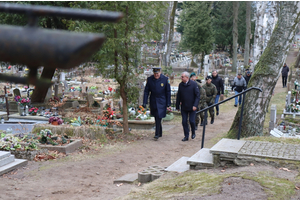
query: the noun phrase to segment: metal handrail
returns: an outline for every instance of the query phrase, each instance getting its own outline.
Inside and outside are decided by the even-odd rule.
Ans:
[[[232,99],[241,95],[243,95],[242,103],[242,107],[240,119],[239,124],[239,129],[237,138],[238,140],[240,139],[241,127],[243,116],[244,103],[245,95],[248,92],[253,89],[257,90],[261,92],[263,91],[260,88],[256,87],[252,87],[250,88],[249,88],[240,93],[226,99],[220,102],[209,106],[201,110],[196,112],[196,114],[203,112],[205,112],[203,126],[203,132],[202,137],[201,150],[204,146],[205,130],[205,129],[207,118],[207,110],[211,108],[224,103]]]

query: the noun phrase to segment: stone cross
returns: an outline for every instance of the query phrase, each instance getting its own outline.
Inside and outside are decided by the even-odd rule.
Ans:
[[[291,91],[288,91],[287,102],[287,106],[290,106],[291,104]]]

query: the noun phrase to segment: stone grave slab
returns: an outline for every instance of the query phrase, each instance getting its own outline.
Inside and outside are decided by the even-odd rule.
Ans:
[[[58,151],[66,154],[74,152],[75,150],[79,148],[83,145],[82,140],[72,140],[74,141],[64,146],[56,146],[50,145],[38,144],[38,148],[39,147],[43,149],[47,149],[51,151]]]
[[[10,156],[12,154],[10,152],[4,151],[0,151],[0,160],[1,160]]]
[[[8,164],[4,166],[0,167],[0,175],[4,174],[8,172],[23,166],[26,166],[28,162],[27,160],[19,159],[15,159],[15,161]]]
[[[197,168],[202,168],[213,167],[214,165],[213,160],[213,156],[210,152],[210,149],[206,148],[203,148],[200,150],[195,154],[187,160],[187,164],[189,164],[191,168],[193,168],[197,166]]]
[[[271,130],[270,133],[272,136],[277,137],[281,137],[281,136],[277,134],[274,130]]]
[[[136,180],[138,179],[138,175],[137,173],[133,173],[131,174],[127,174],[113,181],[115,182],[112,183],[116,184],[119,183],[132,183]]]
[[[229,153],[237,154],[240,149],[242,148],[246,141],[242,140],[236,140],[223,138],[222,140],[221,140],[215,145],[210,149],[210,153],[214,154],[218,154],[222,152]]]
[[[13,155],[8,156],[10,157],[6,157],[0,160],[0,167],[4,166],[10,163],[14,162],[15,158],[15,156]]]
[[[187,163],[187,159],[188,161],[189,157],[182,157],[179,159],[171,165],[164,170],[167,171],[171,171],[180,172],[184,172],[190,169],[189,165]]]

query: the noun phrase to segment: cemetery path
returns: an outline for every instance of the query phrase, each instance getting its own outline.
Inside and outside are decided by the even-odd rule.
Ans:
[[[43,162],[36,162],[30,161],[27,167],[18,170],[1,177],[0,186],[1,188],[0,199],[10,200],[11,199],[112,199],[126,195],[133,187],[138,187],[137,183],[133,184],[126,184],[118,185],[112,183],[115,179],[129,173],[136,173],[152,165],[158,165],[164,167],[168,166],[183,156],[191,156],[201,148],[201,143],[202,127],[198,128],[196,138],[187,142],[182,142],[183,134],[183,130],[181,124],[181,117],[174,122],[164,123],[163,137],[156,141],[153,140],[154,133],[149,134],[141,131],[139,134],[143,136],[143,139],[125,143],[118,143],[114,145],[108,145],[90,152],[81,153],[79,152],[74,153],[62,159]],[[230,101],[220,107],[220,115],[216,117],[215,124],[206,126],[205,147],[210,148],[228,131],[234,118],[237,108],[233,107],[234,102]],[[250,200],[251,194],[262,193],[261,187],[252,187],[247,189],[251,183],[238,179],[230,179],[231,183],[239,186],[233,191],[226,193],[222,194],[222,199],[239,199],[243,195]],[[284,178],[290,178],[291,174],[270,166],[251,166],[226,169],[227,173],[234,173],[244,171],[254,171],[265,170],[273,172]],[[287,90],[282,88],[281,79],[280,77],[275,89],[275,93]],[[295,59],[294,51],[287,58],[287,64],[291,65]],[[220,168],[208,170],[213,173],[220,173]],[[232,192],[236,195],[232,197]]]

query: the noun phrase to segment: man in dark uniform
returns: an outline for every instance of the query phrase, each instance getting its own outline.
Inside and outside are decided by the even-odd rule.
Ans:
[[[153,73],[155,74],[147,78],[147,82],[144,90],[143,107],[145,108],[148,101],[149,92],[151,93],[150,96],[150,109],[151,115],[153,115],[155,119],[155,124],[156,128],[154,137],[156,140],[160,137],[162,137],[162,127],[161,123],[162,119],[166,116],[166,112],[167,108],[171,105],[171,94],[170,85],[167,77],[161,74],[161,68],[159,67],[153,67]]]
[[[207,96],[206,101],[207,105],[210,106],[214,104],[215,104],[215,99],[217,94],[217,90],[215,85],[213,84],[212,83],[212,78],[211,76],[207,76],[206,79],[206,83],[207,84],[203,85],[203,88],[206,92],[206,98]],[[215,123],[214,122],[214,108],[210,108],[209,111],[211,118],[211,124]]]
[[[201,80],[199,79],[196,80],[196,75],[193,71],[190,76],[190,79],[194,81],[196,81],[197,84],[199,89],[200,94],[200,98],[199,103],[197,108],[197,112],[198,111],[207,107],[206,100],[206,93],[201,84]],[[196,115],[195,124],[196,122],[195,130],[197,130],[198,125],[200,121],[200,117],[201,119],[201,126],[203,126],[204,116],[204,112],[200,112],[202,113],[197,113]]]
[[[219,102],[220,95],[223,96],[224,94],[224,86],[222,78],[218,76],[218,74],[216,70],[215,69],[212,73],[212,83],[216,86],[217,92],[216,99],[215,97],[215,102],[214,102],[215,104]],[[216,115],[219,115],[219,105],[217,105],[216,108]]]
[[[183,81],[179,84],[178,91],[176,101],[176,109],[179,110],[179,105],[181,105],[182,124],[183,126],[184,131],[184,135],[185,137],[181,140],[184,141],[188,141],[189,137],[189,130],[188,117],[190,123],[192,135],[192,139],[196,138],[195,129],[195,120],[196,112],[198,105],[200,97],[199,89],[196,82],[189,79],[189,73],[184,71],[181,75],[181,80]]]
[[[283,88],[288,86],[286,86],[288,74],[289,70],[289,68],[285,62],[281,72],[282,74],[282,78]]]

